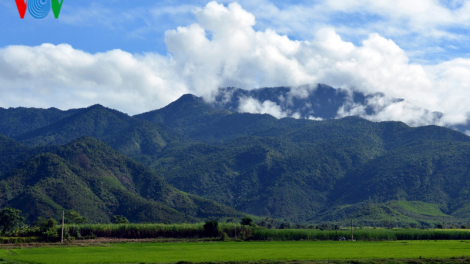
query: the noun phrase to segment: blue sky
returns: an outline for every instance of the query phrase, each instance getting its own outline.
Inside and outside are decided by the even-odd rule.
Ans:
[[[35,46],[45,43],[59,44],[66,43],[71,44],[74,48],[84,50],[92,53],[120,49],[133,53],[155,52],[166,54],[167,50],[164,40],[165,31],[196,22],[193,10],[202,7],[210,1],[133,1],[115,0],[103,2],[90,0],[72,1],[64,0],[60,19],[56,20],[51,13],[48,17],[42,20],[33,19],[27,12],[25,20],[20,20],[14,0],[0,0],[0,36],[0,46],[17,45]],[[393,10],[386,12],[378,11],[373,8],[366,10],[355,7],[350,9],[332,8],[321,8],[327,1],[238,1],[244,8],[256,16],[257,22],[254,28],[261,31],[270,28],[297,40],[309,40],[313,38],[317,29],[322,26],[331,26],[336,28],[343,39],[359,45],[362,39],[370,33],[380,33],[383,37],[390,38],[410,54],[411,59],[427,63],[433,63],[458,57],[468,57],[470,53],[468,42],[469,24],[439,22],[429,28],[413,30],[410,25],[413,13],[392,17]],[[440,1],[430,1],[437,7],[451,11],[462,9],[464,1],[444,0]],[[429,30],[440,30],[450,36],[427,36]],[[311,13],[292,17],[296,9],[311,10]],[[217,1],[226,4],[233,1]],[[361,2],[359,1],[343,1],[347,2]]]
[[[187,92],[210,99],[219,87],[234,86],[247,89],[278,86],[296,86],[321,82],[333,86],[369,93],[381,92],[391,97],[405,98],[407,104],[386,108],[387,112],[375,120],[399,120],[412,124],[435,124],[444,125],[465,123],[470,115],[470,108],[466,102],[470,94],[470,50],[469,46],[470,12],[470,1],[456,0],[345,0],[289,1],[250,0],[230,1],[128,1],[120,0],[100,1],[86,0],[76,1],[64,0],[59,20],[54,18],[52,12],[43,20],[34,19],[27,11],[25,19],[20,19],[14,0],[0,0],[0,103],[0,107],[57,107],[65,109],[99,103],[133,114],[162,107]],[[436,123],[423,109],[442,112],[446,117]],[[384,102],[375,102],[375,107],[384,108]],[[292,96],[303,96],[300,91]]]

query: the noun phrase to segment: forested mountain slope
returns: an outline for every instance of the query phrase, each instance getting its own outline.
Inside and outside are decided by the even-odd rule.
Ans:
[[[145,165],[179,190],[203,197],[243,212],[261,216],[267,216],[299,222],[314,221],[336,221],[353,217],[364,220],[435,221],[465,219],[470,213],[469,196],[470,138],[464,134],[447,128],[432,126],[412,128],[401,122],[372,122],[356,117],[318,121],[288,118],[277,119],[269,115],[236,113],[214,107],[195,95],[185,95],[164,108],[132,117],[99,105],[80,110],[57,121],[36,129],[24,127],[27,132],[13,137],[22,143],[36,147],[32,149],[6,138],[0,137],[0,141],[18,148],[14,153],[2,150],[2,154],[8,156],[0,164],[6,170],[11,170],[18,161],[26,158],[34,164],[40,161],[31,159],[48,152],[45,161],[53,160],[65,168],[80,166],[55,152],[55,144],[67,144],[85,135],[102,140],[121,153]],[[115,211],[104,202],[104,213],[96,219]],[[141,191],[135,191],[144,198],[158,200]],[[113,171],[117,164],[110,163],[107,170]],[[194,219],[199,215],[186,213],[186,217]],[[159,201],[166,206],[171,206],[172,202]],[[8,179],[19,178],[10,172]],[[126,187],[127,192],[135,189]]]
[[[470,138],[463,134],[449,129],[435,126],[412,128],[400,122],[375,123],[354,117],[325,121],[311,121],[287,119],[278,120],[266,115],[257,115],[261,122],[253,129],[252,123],[246,121],[242,116],[253,116],[248,114],[231,114],[218,119],[218,123],[228,124],[244,133],[233,139],[227,126],[219,126],[218,140],[215,145],[209,144],[214,138],[204,126],[192,130],[195,135],[210,135],[205,138],[196,137],[205,142],[167,150],[151,165],[152,169],[165,176],[170,183],[180,189],[206,197],[252,214],[288,218],[296,221],[325,219],[332,221],[337,217],[335,206],[361,204],[371,199],[377,203],[398,200],[421,201],[442,206],[443,210],[450,214],[463,205],[452,192],[463,188],[464,181],[470,177],[461,170],[465,166],[470,167],[470,160],[465,158]],[[412,174],[425,177],[426,165],[461,175],[458,182],[449,184],[456,179],[437,170],[431,170],[428,176],[436,178],[431,188],[416,189],[416,182],[408,178]],[[413,167],[409,165],[410,159],[418,157],[432,163],[418,162]],[[384,188],[375,184],[379,181],[394,185],[394,188]],[[461,161],[460,170],[456,170],[457,164],[446,164],[457,158]],[[408,180],[395,181],[395,172]],[[376,174],[376,170],[382,170],[384,175]],[[446,199],[451,193],[456,199]],[[374,193],[367,192],[371,188],[376,188]],[[426,155],[436,156],[430,160]],[[239,116],[242,121],[236,123]],[[334,213],[327,213],[330,208]],[[436,199],[425,199],[432,196]]]
[[[50,147],[44,152],[44,148],[34,149],[28,149],[29,153],[40,152],[31,158],[28,157],[2,176],[0,182],[0,207],[11,206],[22,210],[29,222],[34,221],[38,216],[57,217],[63,209],[74,209],[94,222],[108,222],[113,215],[123,215],[133,222],[195,222],[203,219],[236,216],[242,216],[238,212],[205,199],[181,192],[165,182],[166,181],[144,166],[131,160],[98,140],[93,138],[81,138],[62,146]],[[6,152],[14,153],[22,151],[26,147],[4,140],[0,148]]]

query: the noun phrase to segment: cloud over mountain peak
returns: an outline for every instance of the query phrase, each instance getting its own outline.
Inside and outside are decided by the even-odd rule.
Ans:
[[[375,97],[368,99],[372,107],[382,107],[381,115],[374,116],[378,120],[400,120],[412,125],[434,124],[443,125],[465,124],[470,107],[465,101],[470,95],[468,87],[470,80],[470,59],[462,58],[431,65],[411,63],[406,52],[393,41],[375,33],[369,35],[360,46],[343,40],[335,28],[325,27],[317,31],[314,40],[294,40],[271,29],[255,30],[256,18],[239,4],[233,3],[226,6],[212,1],[205,6],[194,11],[197,23],[168,30],[165,35],[165,42],[169,52],[168,56],[156,53],[133,54],[120,50],[115,50],[94,54],[74,49],[71,45],[10,46],[0,49],[0,73],[1,89],[0,107],[23,106],[71,108],[100,103],[133,114],[159,108],[173,101],[183,94],[192,93],[211,101],[219,87],[237,87],[248,89],[259,87],[300,86],[305,84],[322,83],[352,91],[360,92],[367,96],[380,92],[392,98],[402,98],[406,101],[386,106],[384,97]],[[243,111],[267,111],[279,117],[286,116],[270,102],[258,102],[247,100]],[[360,106],[352,104],[344,108],[344,113],[365,111]],[[443,112],[442,118],[435,119],[432,112]]]

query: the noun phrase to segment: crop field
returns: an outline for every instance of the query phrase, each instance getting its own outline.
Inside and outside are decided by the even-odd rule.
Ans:
[[[354,239],[363,241],[382,240],[470,240],[470,233],[468,229],[442,229],[432,230],[410,229],[361,229],[357,230],[354,230]],[[321,231],[313,229],[257,229],[252,232],[251,239],[261,241],[265,240],[272,241],[306,240],[337,240],[337,238],[343,236],[349,238],[351,233],[349,230],[329,230]]]
[[[101,238],[122,238],[135,239],[158,238],[171,238],[186,239],[210,237],[213,235],[207,235],[203,227],[204,223],[197,224],[174,224],[170,225],[160,224],[101,224],[65,225],[65,232],[79,239],[93,234]],[[218,236],[224,233],[231,238],[246,239],[264,241],[313,240],[335,240],[340,236],[350,237],[350,230],[345,229],[341,230],[297,229],[276,229],[254,228],[247,226],[243,226],[239,224],[221,223],[218,227]],[[424,230],[420,229],[375,229],[369,228],[359,229],[355,228],[354,233],[354,237],[358,240],[470,240],[470,229],[428,229]],[[61,227],[57,225],[57,233],[60,232]]]
[[[153,263],[187,261],[196,262],[219,261],[246,261],[269,260],[319,260],[334,259],[338,260],[357,259],[391,259],[445,258],[458,257],[470,254],[470,241],[437,241],[431,240],[429,241],[407,241],[357,242],[321,241],[231,242],[190,243],[138,243],[104,244],[97,246],[80,247],[76,246],[69,247],[65,246],[15,249],[0,249],[0,259],[11,260],[38,263]]]

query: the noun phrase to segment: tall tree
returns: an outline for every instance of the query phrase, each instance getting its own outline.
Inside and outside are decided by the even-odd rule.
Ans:
[[[20,210],[12,208],[4,208],[0,213],[0,225],[1,233],[6,235],[10,235],[20,227],[24,220],[24,217],[20,216],[21,212]]]

